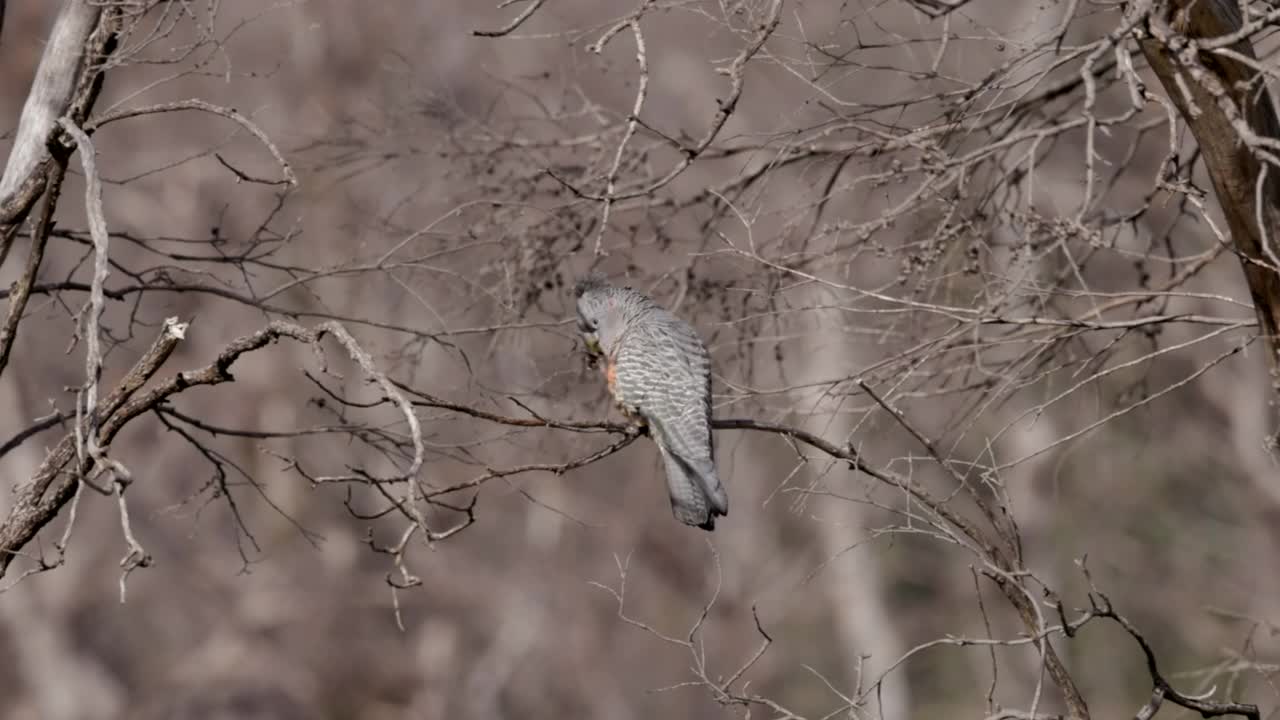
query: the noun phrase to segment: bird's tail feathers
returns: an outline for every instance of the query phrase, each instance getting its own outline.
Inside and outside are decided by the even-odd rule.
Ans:
[[[682,523],[708,530],[714,530],[716,516],[728,515],[728,498],[716,472],[713,459],[691,459],[688,453],[676,451],[681,445],[676,444],[661,424],[649,421],[651,434],[662,456],[674,516]]]
[[[660,447],[673,515],[681,523],[713,531],[715,524],[715,513],[711,507],[710,502],[695,473],[672,453],[664,447]]]
[[[708,500],[714,514],[728,516],[728,496],[718,476],[713,462],[702,462],[695,468],[691,468],[695,477]]]

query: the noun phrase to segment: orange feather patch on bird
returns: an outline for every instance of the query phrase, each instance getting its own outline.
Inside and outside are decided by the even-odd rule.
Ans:
[[[616,398],[617,366],[611,359],[607,359],[605,365],[605,373],[608,387],[610,394]]]

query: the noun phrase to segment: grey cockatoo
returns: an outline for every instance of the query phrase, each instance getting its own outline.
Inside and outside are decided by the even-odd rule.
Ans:
[[[609,391],[624,415],[644,422],[662,457],[674,516],[682,523],[713,531],[716,516],[728,515],[728,499],[714,466],[714,444],[711,426],[711,391],[710,360],[706,347],[691,326],[636,290],[609,284],[602,275],[594,273],[578,281],[575,287],[579,328],[591,353],[602,360]]]

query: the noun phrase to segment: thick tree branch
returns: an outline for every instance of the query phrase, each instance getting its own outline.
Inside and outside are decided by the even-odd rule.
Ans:
[[[240,357],[284,338],[315,345],[327,336],[336,339],[365,373],[402,412],[412,437],[414,456],[408,469],[394,478],[380,479],[383,483],[413,479],[421,468],[425,450],[418,421],[411,405],[386,377],[373,366],[373,361],[342,326],[336,323],[325,323],[312,330],[287,322],[273,322],[261,330],[233,341],[210,364],[198,369],[179,373],[139,394],[139,390],[152,379],[183,337],[187,327],[171,317],[149,350],[99,405],[90,426],[96,428],[96,444],[105,451],[119,431],[133,419],[159,407],[170,397],[192,387],[232,382],[231,367]],[[88,458],[77,467],[69,468],[77,459],[77,434],[69,431],[47,456],[30,481],[19,487],[11,510],[0,527],[0,578],[4,574],[12,560],[73,497],[81,479],[91,474],[95,458]],[[415,483],[409,481],[410,494],[397,506],[427,533],[425,523],[416,509]]]
[[[16,231],[49,183],[51,166],[57,163],[56,152],[50,152],[62,134],[57,121],[65,116],[78,125],[83,123],[101,87],[102,64],[114,49],[116,28],[122,8],[90,0],[66,0],[56,20],[25,105],[0,184],[0,262],[6,257]]]
[[[66,0],[56,20],[21,115],[13,146],[0,182],[0,200],[8,201],[9,197],[35,170],[47,156],[47,145],[54,135],[59,117],[69,108],[80,77],[86,55],[89,51],[87,44],[103,13],[103,5],[88,0]]]
[[[89,460],[76,470],[65,470],[77,457],[77,433],[73,431],[65,434],[37,469],[31,480],[17,488],[13,504],[6,519],[0,525],[0,578],[13,559],[74,495],[81,479],[90,472]],[[171,318],[166,322],[160,335],[129,372],[103,401],[97,413],[98,445],[104,448],[131,416],[118,412],[134,393],[153,377],[182,339],[186,326]]]
[[[48,175],[48,188],[39,218],[36,224],[26,263],[21,276],[13,285],[9,295],[9,303],[3,322],[0,326],[0,376],[7,367],[17,335],[18,330],[45,254],[66,170],[66,154],[60,151]],[[3,246],[6,251],[13,237],[7,235]]]

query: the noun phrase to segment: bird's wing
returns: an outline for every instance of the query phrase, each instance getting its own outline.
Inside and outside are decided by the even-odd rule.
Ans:
[[[675,318],[655,320],[632,329],[619,353],[616,384],[627,404],[636,408],[649,424],[655,439],[671,457],[667,458],[669,482],[674,494],[677,477],[687,477],[695,480],[713,507],[721,514],[727,513],[727,497],[715,471],[713,437],[710,426],[710,363],[705,348],[691,327]],[[674,478],[672,464],[679,466],[679,472]]]
[[[709,456],[709,426],[710,408],[709,385],[709,362],[699,340],[691,331],[682,332],[664,324],[647,323],[629,332],[617,358],[617,386],[623,396],[649,420],[662,426],[669,434],[668,449],[687,461],[696,461]]]
[[[672,448],[682,459],[696,465],[713,458],[713,437],[710,429],[711,407],[711,375],[710,358],[704,345],[694,329],[682,320],[664,312],[659,315],[655,324],[655,343],[667,359],[664,364],[673,369],[665,386],[671,395],[670,400],[669,419],[681,438],[672,443]]]

